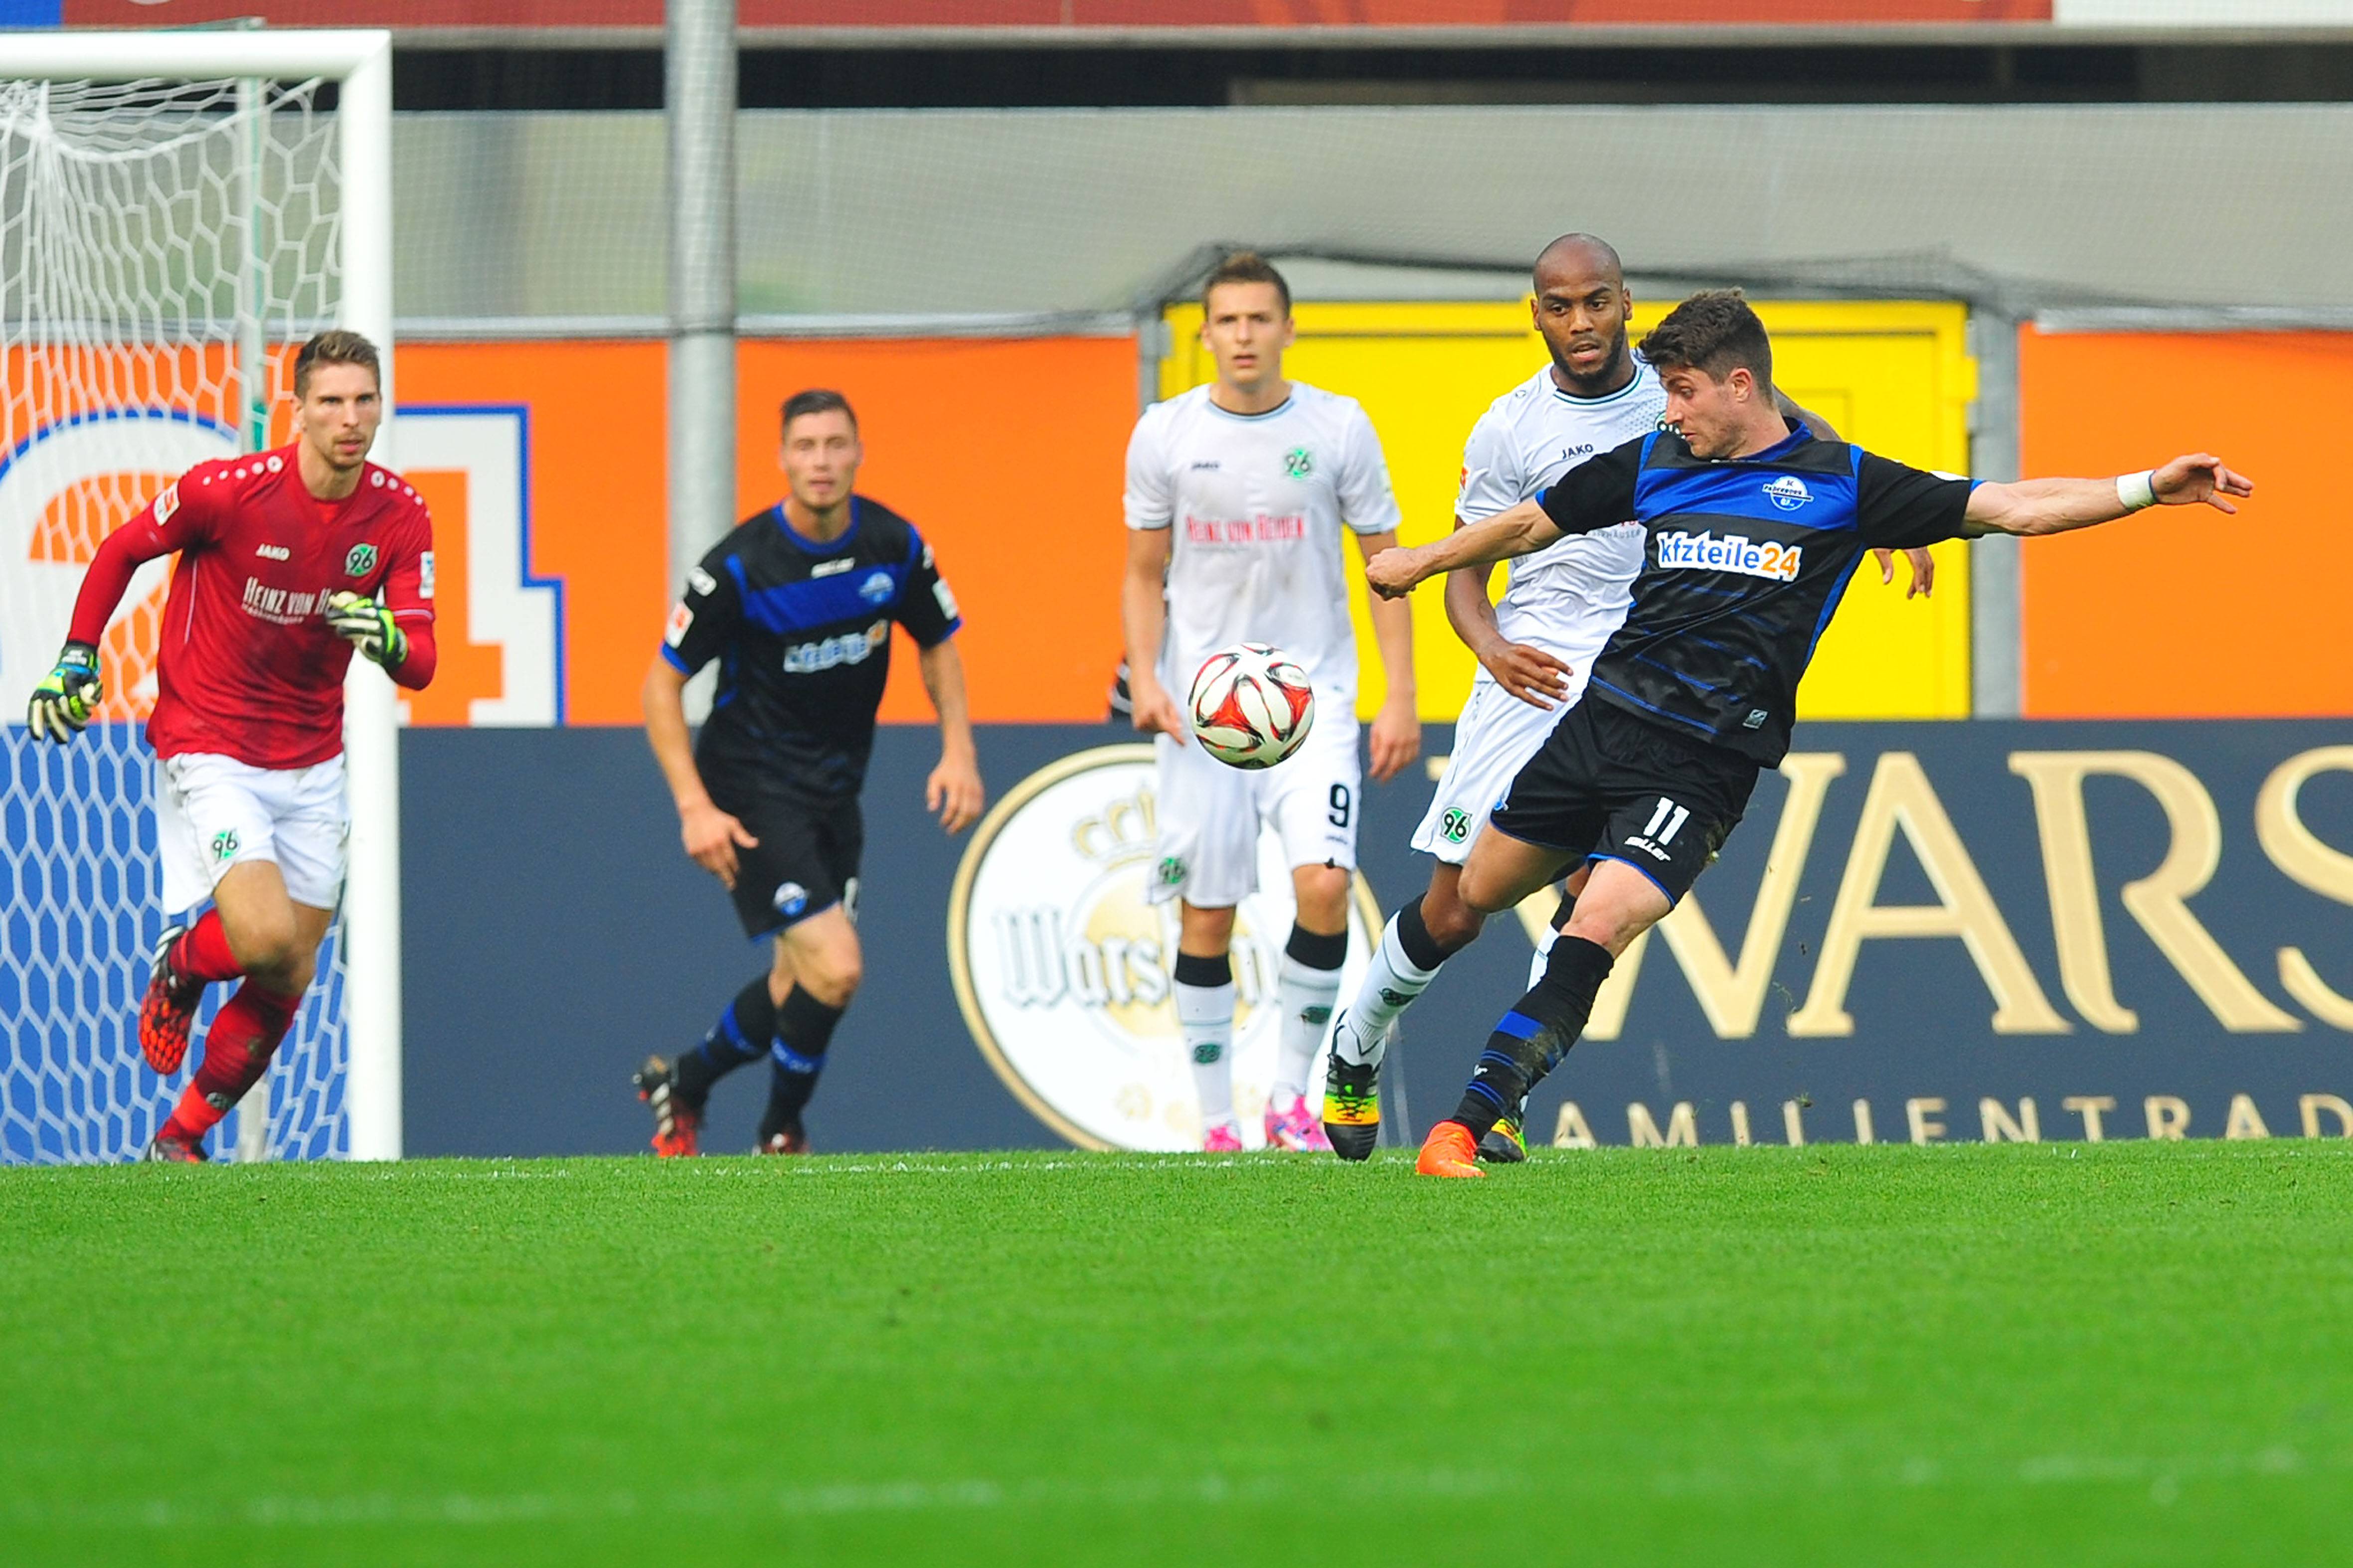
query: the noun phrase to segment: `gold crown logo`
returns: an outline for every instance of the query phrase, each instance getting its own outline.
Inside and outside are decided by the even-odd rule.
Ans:
[[[1156,836],[1155,795],[1150,785],[1142,785],[1131,794],[1113,799],[1096,814],[1080,818],[1071,826],[1071,843],[1079,854],[1090,862],[1111,862],[1148,852]]]

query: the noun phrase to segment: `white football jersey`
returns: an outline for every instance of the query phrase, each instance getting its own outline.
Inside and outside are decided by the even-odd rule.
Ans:
[[[1304,668],[1326,716],[1353,716],[1357,685],[1357,659],[1341,538],[1343,527],[1363,535],[1396,529],[1399,514],[1377,434],[1356,401],[1293,382],[1290,397],[1273,411],[1244,416],[1217,407],[1203,386],[1155,405],[1138,421],[1128,449],[1124,509],[1130,530],[1171,530],[1166,624],[1158,667],[1159,679],[1181,705],[1199,666],[1218,649],[1237,642],[1258,641],[1277,647]]]
[[[1457,516],[1472,524],[1538,496],[1573,467],[1655,429],[1665,410],[1665,395],[1651,366],[1637,355],[1633,380],[1617,392],[1597,398],[1577,398],[1558,389],[1548,366],[1494,402],[1474,426],[1466,444]],[[1581,666],[1617,631],[1630,605],[1630,584],[1646,560],[1646,532],[1630,521],[1588,534],[1567,536],[1536,552],[1508,562],[1509,584],[1496,608],[1498,628],[1507,639],[1541,647]],[[1493,680],[1482,665],[1475,679]]]

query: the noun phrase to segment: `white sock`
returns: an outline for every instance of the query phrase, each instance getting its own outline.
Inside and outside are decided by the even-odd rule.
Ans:
[[[1235,1009],[1235,987],[1231,982],[1211,987],[1176,983],[1174,992],[1181,1037],[1197,1089],[1202,1129],[1235,1121],[1230,1058]]]
[[[1292,1097],[1304,1095],[1307,1076],[1338,997],[1340,969],[1314,969],[1286,953],[1279,968],[1279,995],[1282,1015],[1276,1071],[1272,1087],[1273,1101],[1277,1107],[1286,1106]]]
[[[1350,1062],[1379,1062],[1392,1024],[1429,985],[1439,971],[1417,967],[1406,955],[1399,942],[1397,917],[1392,917],[1383,931],[1379,943],[1346,1014],[1347,1028],[1335,1033],[1334,1049]]]

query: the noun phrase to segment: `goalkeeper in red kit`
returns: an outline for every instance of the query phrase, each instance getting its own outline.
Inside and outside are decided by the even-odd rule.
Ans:
[[[35,736],[67,744],[87,725],[102,695],[98,645],[138,565],[178,552],[159,640],[159,693],[147,729],[156,759],[158,846],[168,920],[140,1013],[141,1054],[159,1074],[179,1069],[206,984],[242,980],[208,1027],[199,1067],[146,1152],[150,1161],[203,1161],[205,1136],[260,1078],[295,1016],[340,896],[348,829],[343,746],[343,679],[353,650],[379,664],[402,688],[424,689],[434,671],[432,530],[424,500],[396,474],[365,461],[383,416],[378,351],[361,334],[335,330],[311,338],[294,361],[297,437],[290,447],[192,468],[100,545],[79,590],[64,650],[31,699],[28,722]]]

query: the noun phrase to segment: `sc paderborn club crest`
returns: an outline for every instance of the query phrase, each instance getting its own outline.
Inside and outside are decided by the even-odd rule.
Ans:
[[[374,569],[377,560],[377,549],[373,543],[364,542],[352,547],[346,557],[345,572],[348,576],[360,577]]]
[[[1314,468],[1314,458],[1311,450],[1303,447],[1295,447],[1285,453],[1282,460],[1288,476],[1293,479],[1304,479],[1311,476]]]

